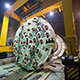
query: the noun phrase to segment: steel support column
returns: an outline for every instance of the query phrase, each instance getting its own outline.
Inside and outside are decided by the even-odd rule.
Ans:
[[[67,45],[68,53],[67,55],[70,56],[71,55],[75,56],[73,55],[77,55],[75,49],[75,39],[73,31],[73,22],[72,9],[72,0],[62,0],[63,11],[64,19],[65,32],[65,36],[67,37],[65,37]]]
[[[3,21],[1,33],[0,42],[0,46],[6,46],[7,35],[8,29],[9,17],[5,16],[4,15]]]

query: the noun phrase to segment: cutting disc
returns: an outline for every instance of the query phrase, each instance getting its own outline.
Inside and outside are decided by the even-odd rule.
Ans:
[[[17,64],[20,64],[21,67],[26,69],[27,70],[35,70],[43,68],[49,61],[51,59],[55,49],[56,49],[55,34],[54,30],[53,29],[49,23],[45,20],[43,18],[35,17],[31,19],[29,19],[22,24],[17,31],[15,36],[14,39],[14,49],[15,59]]]

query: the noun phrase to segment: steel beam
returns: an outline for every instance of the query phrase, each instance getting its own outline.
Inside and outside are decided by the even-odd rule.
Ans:
[[[13,13],[9,16],[12,18],[20,22],[21,21],[18,15],[14,13]]]
[[[60,1],[58,2],[57,2],[54,4],[48,7],[44,7],[46,6],[42,7],[45,8],[39,12],[38,12],[34,15],[39,16],[45,14],[54,9],[59,8],[62,6],[62,2]],[[25,22],[26,20],[31,18],[35,16],[33,15],[32,15],[26,19],[22,20],[21,23]]]
[[[72,0],[62,0],[63,11],[64,19],[65,33],[66,38],[65,36],[65,38],[66,40],[68,53],[67,54],[68,56],[73,55],[71,56],[77,55],[75,51],[75,39],[73,31],[74,30],[73,27],[73,22],[72,9]]]
[[[13,52],[13,47],[11,46],[3,46],[5,47],[0,47],[0,53],[5,52]]]
[[[9,16],[15,11],[27,2],[29,0],[17,0],[8,10],[4,12],[4,14]]]

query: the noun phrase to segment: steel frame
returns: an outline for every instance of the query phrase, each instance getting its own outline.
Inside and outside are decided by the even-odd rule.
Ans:
[[[60,7],[63,6],[64,21],[65,29],[65,33],[66,37],[65,40],[66,38],[67,48],[67,53],[68,51],[67,55],[77,55],[75,51],[75,38],[73,32],[73,24],[72,19],[73,21],[72,17],[73,19],[72,14],[72,0],[64,0],[60,1],[62,0],[56,0],[59,2],[54,3],[54,4],[49,6],[49,5],[45,7],[42,5],[43,9],[39,12],[38,12],[34,15],[38,16],[43,15],[48,12],[56,8],[60,8],[59,9],[61,12]],[[13,12],[16,10],[28,1],[29,0],[18,0],[5,12],[4,13],[3,23],[2,27],[0,41],[0,52],[12,52],[13,51],[13,47],[11,46],[6,46],[7,34],[8,29],[9,17],[11,17],[19,21],[21,25],[25,20],[26,20],[31,18],[35,16],[33,15],[30,16],[26,19],[22,20]]]

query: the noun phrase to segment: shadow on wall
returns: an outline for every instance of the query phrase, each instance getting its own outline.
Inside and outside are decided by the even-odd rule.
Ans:
[[[9,45],[9,40],[12,39],[13,40],[16,32],[18,28],[20,25],[20,23],[14,19],[12,18],[10,18],[9,23],[8,32],[7,41],[7,45]]]
[[[11,17],[9,21],[8,34],[8,38],[12,38],[11,37],[13,38],[20,24],[19,22],[12,18]]]

